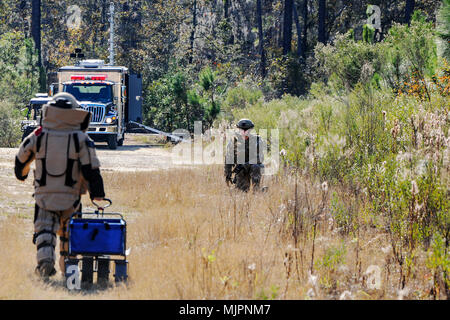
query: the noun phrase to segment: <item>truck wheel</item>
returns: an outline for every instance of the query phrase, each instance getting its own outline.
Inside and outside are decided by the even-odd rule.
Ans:
[[[107,141],[109,149],[113,149],[111,150],[117,149],[118,142],[117,141],[117,134],[112,134],[108,136],[108,141]]]
[[[35,128],[33,127],[26,127],[23,133],[22,137],[22,141],[32,132],[33,132]]]
[[[122,137],[117,143],[118,146],[123,146],[123,144],[125,135],[124,133]]]

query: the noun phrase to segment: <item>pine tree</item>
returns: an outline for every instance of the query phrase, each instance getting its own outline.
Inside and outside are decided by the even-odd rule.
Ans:
[[[439,55],[445,58],[450,63],[450,0],[443,0],[442,5],[437,15],[437,32],[440,39],[439,44]]]

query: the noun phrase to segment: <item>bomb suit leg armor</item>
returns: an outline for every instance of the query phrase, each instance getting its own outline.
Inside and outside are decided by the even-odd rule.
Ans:
[[[35,214],[33,243],[36,245],[37,249],[36,257],[37,261],[36,273],[43,277],[48,277],[56,273],[54,266],[55,262],[56,233],[59,228],[59,216],[58,212],[50,211],[40,208],[36,204],[35,209]]]

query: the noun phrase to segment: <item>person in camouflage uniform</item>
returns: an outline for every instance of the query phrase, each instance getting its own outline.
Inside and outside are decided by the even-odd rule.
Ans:
[[[89,138],[86,132],[91,118],[91,113],[79,108],[76,99],[68,93],[58,93],[48,104],[43,107],[41,125],[24,139],[15,158],[15,174],[18,180],[24,181],[28,177],[31,163],[36,160],[34,173],[35,201],[34,231],[33,242],[37,247],[37,262],[36,273],[45,279],[57,273],[54,267],[55,260],[56,232],[60,237],[60,269],[64,275],[65,269],[65,258],[68,254],[68,238],[66,224],[74,212],[81,211],[81,195],[89,190],[91,199],[100,200],[104,198],[103,180],[100,174],[100,164],[96,155],[94,142]]]
[[[253,190],[259,190],[261,180],[262,172],[264,168],[263,162],[264,160],[263,151],[265,147],[265,142],[258,135],[254,135],[249,132],[255,127],[251,120],[247,119],[241,119],[236,125],[239,131],[234,134],[232,138],[228,143],[226,152],[224,173],[227,184],[234,183],[238,189],[247,192],[252,185]],[[232,178],[233,173],[236,175]]]

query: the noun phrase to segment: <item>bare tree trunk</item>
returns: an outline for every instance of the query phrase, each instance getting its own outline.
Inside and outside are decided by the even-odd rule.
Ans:
[[[297,37],[297,55],[298,57],[302,57],[303,56],[302,45],[301,26],[300,25],[298,13],[295,3],[294,2],[293,9],[294,19],[296,27]]]
[[[304,0],[303,3],[302,11],[303,19],[303,27],[302,46],[302,54],[304,60],[306,57],[307,43],[308,17],[308,0]]]
[[[231,27],[229,9],[231,0],[225,0],[223,1],[224,5],[224,18],[230,26]],[[234,36],[232,30],[230,36],[227,40],[227,43],[225,44],[233,44],[234,42]]]
[[[283,27],[283,40],[282,44],[283,51],[283,55],[285,55],[289,53],[291,49],[292,31],[292,26],[293,0],[285,0],[284,12]]]
[[[31,34],[34,42],[35,48],[38,54],[38,65],[40,68],[41,64],[41,6],[41,1],[39,0],[32,0],[32,9]]]
[[[404,23],[410,24],[411,17],[414,10],[415,2],[415,0],[406,0],[405,13]]]
[[[39,89],[42,93],[46,91],[46,74],[44,69],[42,65],[41,40],[41,0],[32,0],[31,34],[34,42],[36,52],[38,57],[37,66],[39,74]]]
[[[197,1],[195,0],[193,2],[192,15],[193,13],[193,22],[192,29],[190,37],[190,44],[189,63],[191,64],[193,62],[194,46],[195,33],[197,24]]]
[[[325,28],[326,12],[326,0],[319,0],[318,17],[318,41],[325,44],[326,42],[326,32]]]
[[[229,10],[230,0],[223,0],[224,8],[224,18],[227,19],[229,18]]]
[[[262,20],[262,9],[261,0],[257,0],[257,16],[258,32],[259,44],[260,64],[260,72],[263,79],[266,75],[266,62],[264,46],[264,38]]]

